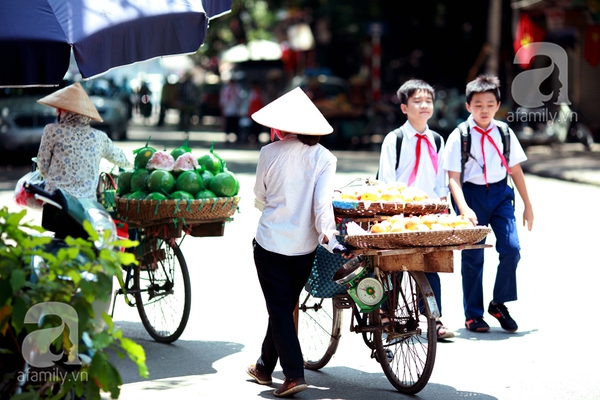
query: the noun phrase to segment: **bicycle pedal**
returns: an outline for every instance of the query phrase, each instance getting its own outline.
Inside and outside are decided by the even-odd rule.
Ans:
[[[353,301],[351,299],[349,295],[345,294],[338,294],[333,297],[333,303],[335,308],[342,309],[350,309],[352,306]]]

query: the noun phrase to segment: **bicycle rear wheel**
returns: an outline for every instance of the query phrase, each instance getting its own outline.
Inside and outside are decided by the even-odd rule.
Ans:
[[[334,299],[330,298],[316,298],[305,288],[300,296],[297,328],[298,326],[298,335],[304,359],[304,367],[311,370],[317,370],[325,366],[336,352],[341,334],[342,314],[342,310],[334,306]]]
[[[384,307],[385,315],[389,320],[382,331],[373,332],[377,358],[380,363],[385,374],[392,385],[400,392],[406,394],[416,394],[424,388],[432,373],[435,360],[437,341],[435,325],[435,319],[438,312],[431,288],[423,272],[400,272],[382,273],[383,281],[388,297]],[[377,311],[370,314],[375,325],[381,324],[381,314]]]
[[[178,339],[184,331],[189,318],[191,303],[191,285],[187,265],[179,246],[174,241],[151,237],[145,237],[140,245],[143,254],[138,257],[140,264],[134,270],[134,283],[136,304],[142,323],[147,331],[154,340],[164,343],[170,343]]]

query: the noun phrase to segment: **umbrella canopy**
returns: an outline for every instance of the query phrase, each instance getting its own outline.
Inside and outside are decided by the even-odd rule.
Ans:
[[[0,25],[0,53],[2,57],[0,64],[0,87],[41,86],[58,86],[68,70],[72,51],[81,75],[85,79],[101,74],[113,68],[161,56],[194,53],[203,44],[209,20],[229,11],[234,0],[19,0],[1,0]]]
[[[232,47],[224,51],[221,55],[221,61],[234,63],[239,62],[263,60],[279,60],[282,56],[282,52],[281,45],[277,42],[265,40],[253,40],[245,44],[240,44]]]

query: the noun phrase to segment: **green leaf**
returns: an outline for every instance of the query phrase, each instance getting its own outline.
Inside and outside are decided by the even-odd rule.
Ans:
[[[138,368],[138,372],[142,377],[147,378],[149,377],[149,372],[146,365],[146,356],[143,347],[136,343],[130,339],[126,338],[121,338],[121,344],[122,348],[127,352],[129,356],[136,364]]]

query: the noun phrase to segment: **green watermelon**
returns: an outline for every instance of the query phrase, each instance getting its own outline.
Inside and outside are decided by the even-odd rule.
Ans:
[[[218,197],[211,191],[207,189],[203,189],[205,190],[202,190],[196,194],[195,199],[216,198]]]
[[[175,184],[175,179],[172,174],[168,171],[162,170],[154,170],[149,174],[147,179],[146,186],[149,192],[170,193],[173,191]]]
[[[229,171],[225,171],[217,174],[211,179],[209,189],[219,197],[230,197],[234,196],[238,193],[239,189],[239,183],[237,179],[233,173]]]
[[[134,171],[123,171],[125,172],[121,172],[117,180],[117,194],[120,195],[124,195],[131,192],[131,182],[133,174]]]
[[[134,164],[135,168],[146,168],[147,163],[148,161],[156,151],[156,149],[152,147],[148,146],[150,140],[150,136],[145,146],[139,149],[134,150],[135,157]]]
[[[144,168],[139,168],[134,171],[131,178],[130,183],[130,191],[133,192],[137,191],[146,187],[146,180],[148,176],[148,171]]]
[[[180,190],[173,192],[170,197],[172,198],[170,199],[179,199],[190,200],[194,200],[194,196],[188,192]]]
[[[184,171],[177,177],[175,185],[175,190],[180,191],[184,191],[189,193],[193,196],[201,190],[205,188],[203,182],[202,178],[198,172],[193,170],[191,171]]]
[[[165,200],[169,199],[167,196],[161,193],[157,192],[150,192],[145,198],[145,200]]]

